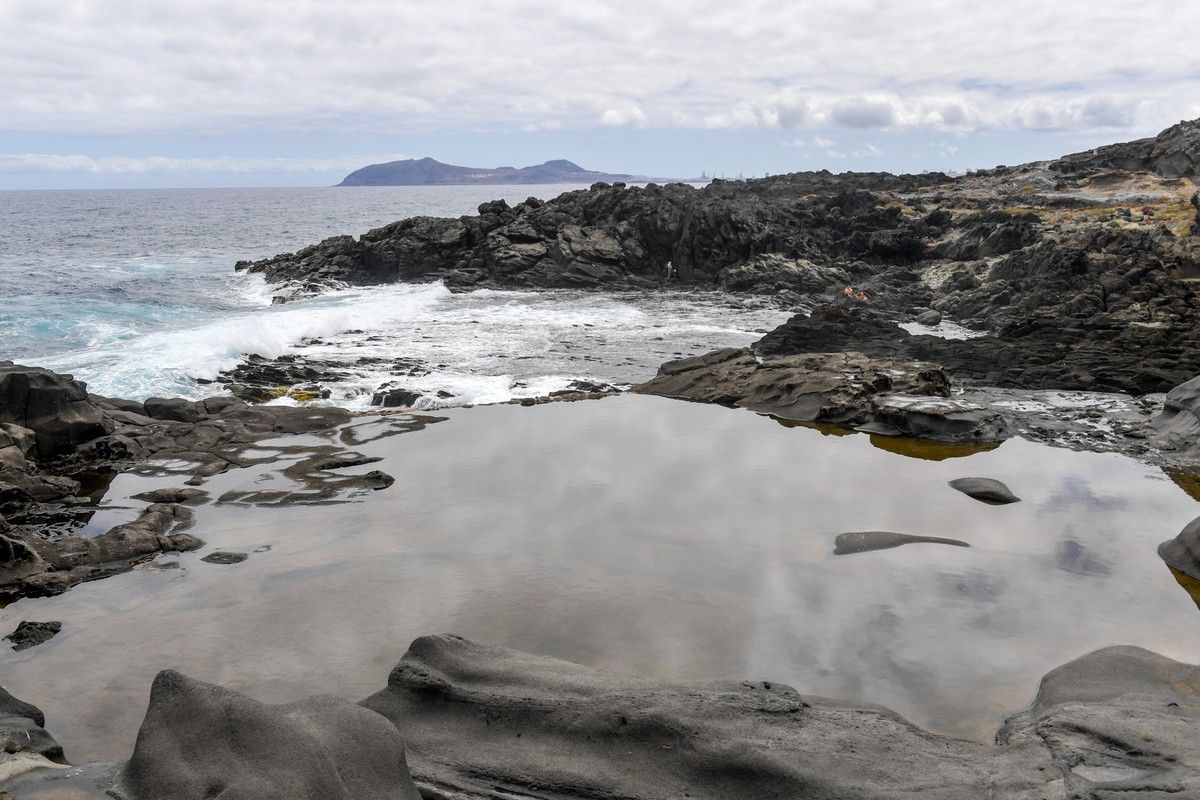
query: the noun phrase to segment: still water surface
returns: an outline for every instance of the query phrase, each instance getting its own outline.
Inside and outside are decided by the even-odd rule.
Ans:
[[[867,435],[835,436],[740,411],[635,395],[600,401],[450,410],[422,430],[375,441],[358,449],[386,457],[378,466],[397,477],[396,485],[351,504],[283,508],[201,507],[195,531],[211,547],[178,557],[179,570],[145,569],[76,588],[57,598],[21,601],[0,610],[0,629],[9,630],[21,619],[64,621],[64,632],[43,646],[0,655],[4,687],[44,709],[50,729],[74,762],[128,757],[154,674],[166,666],[275,702],[323,691],[357,699],[379,689],[411,639],[425,633],[448,632],[622,672],[666,678],[739,678],[781,681],[813,694],[877,701],[936,731],[988,740],[1004,716],[1027,705],[1042,673],[1092,649],[1116,643],[1138,644],[1175,658],[1200,662],[1200,612],[1155,554],[1155,547],[1198,514],[1197,503],[1160,471],[1118,455],[1079,453],[1016,440],[969,457],[928,460],[874,446]],[[837,532],[887,530],[965,540],[970,548],[924,544],[834,557]],[[1002,507],[984,505],[948,488],[946,481],[971,474],[1004,479],[1025,501]],[[279,480],[260,467],[218,476],[209,491],[272,486]],[[119,477],[110,492],[110,520],[120,516],[121,497],[179,479]],[[249,551],[267,545],[240,565],[220,566],[198,560],[215,547]]]

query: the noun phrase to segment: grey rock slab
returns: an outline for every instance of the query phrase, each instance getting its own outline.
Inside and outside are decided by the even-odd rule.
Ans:
[[[982,477],[966,477],[952,480],[948,482],[951,487],[973,498],[986,503],[998,505],[1014,503],[1021,500],[1009,488],[1006,484],[998,480]]]

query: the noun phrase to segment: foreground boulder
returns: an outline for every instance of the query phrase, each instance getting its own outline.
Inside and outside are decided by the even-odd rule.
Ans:
[[[407,743],[413,774],[431,797],[476,798],[515,797],[597,798],[618,797],[634,800],[757,798],[889,799],[912,797],[952,800],[1109,799],[1200,796],[1200,670],[1134,647],[1105,648],[1059,668],[1046,677],[1031,709],[1007,721],[995,747],[926,733],[883,707],[811,697],[779,684],[747,681],[675,684],[624,677],[549,658],[478,645],[456,636],[418,638],[389,677],[388,687],[362,702],[394,722]]]
[[[221,797],[261,800],[421,800],[407,769],[403,743],[395,727],[375,713],[335,697],[316,697],[290,704],[266,705],[227,689],[193,680],[174,671],[163,671],[154,681],[147,711],[133,754],[110,794],[122,800],[210,800]]]
[[[45,721],[43,713],[37,707],[16,698],[0,687],[0,781],[31,770],[67,764],[63,750],[43,728]]]

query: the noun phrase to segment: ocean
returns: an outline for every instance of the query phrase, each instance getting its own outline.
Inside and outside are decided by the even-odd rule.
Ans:
[[[369,364],[381,358],[419,359],[430,364],[431,373],[407,381],[405,387],[428,394],[422,405],[463,405],[545,394],[581,379],[624,384],[648,378],[661,361],[725,346],[749,344],[787,316],[780,310],[720,296],[691,293],[620,294],[484,291],[455,295],[439,284],[399,285],[340,291],[280,306],[271,306],[272,289],[258,276],[234,273],[234,262],[292,251],[331,235],[357,234],[407,216],[472,214],[481,202],[501,197],[513,203],[532,195],[547,199],[577,186],[514,186],[34,191],[0,191],[0,358],[72,373],[98,394],[139,399],[155,396],[204,397],[224,390],[207,382],[253,353],[269,358],[296,352],[344,367],[329,401],[350,407],[368,407],[372,393],[394,376]]]

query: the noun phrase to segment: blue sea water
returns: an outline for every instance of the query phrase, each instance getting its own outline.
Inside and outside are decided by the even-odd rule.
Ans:
[[[438,367],[415,389],[453,394],[456,403],[489,402],[561,388],[574,378],[634,381],[670,357],[752,340],[784,317],[774,309],[733,310],[718,300],[611,297],[573,293],[487,292],[455,295],[436,283],[348,290],[280,306],[271,306],[272,289],[261,278],[233,272],[234,262],[292,251],[331,235],[354,234],[412,215],[455,216],[474,213],[479,203],[501,197],[515,203],[533,194],[547,199],[575,186],[481,186],[477,187],[403,187],[37,191],[0,191],[0,358],[71,372],[98,393],[121,397],[205,396],[221,389],[204,383],[251,353],[272,357],[302,349],[327,360],[355,364],[365,355],[423,358]],[[392,376],[352,367],[353,374],[334,391],[334,401],[353,406],[368,404],[371,392]]]

